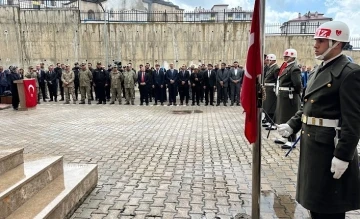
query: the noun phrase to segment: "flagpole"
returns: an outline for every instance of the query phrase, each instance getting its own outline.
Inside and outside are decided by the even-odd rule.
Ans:
[[[257,99],[257,139],[253,146],[253,152],[252,157],[253,161],[252,174],[252,212],[251,219],[260,219],[260,206],[261,184],[261,122],[262,106],[261,93],[259,96],[259,90],[256,91],[257,95],[256,97]],[[261,57],[261,69],[262,73],[259,79],[258,84],[263,84],[264,76],[264,69],[263,62],[265,42],[265,0],[260,0],[260,42],[261,42],[260,46],[261,52],[260,51]],[[260,87],[256,86],[256,90]]]

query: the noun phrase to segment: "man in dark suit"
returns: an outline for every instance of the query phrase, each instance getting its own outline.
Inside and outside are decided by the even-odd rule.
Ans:
[[[150,75],[146,73],[145,68],[146,67],[141,67],[139,72],[138,73],[137,81],[139,85],[140,95],[140,105],[143,105],[144,100],[145,100],[146,105],[149,105],[149,101],[148,92],[149,90],[148,85],[150,81]]]
[[[216,73],[214,69],[213,71],[213,67],[212,64],[208,64],[208,68],[207,70],[203,72],[203,87],[205,91],[205,106],[208,106],[209,102],[212,107],[213,105],[214,95],[214,91],[216,88]],[[209,99],[209,95],[210,97],[210,102]]]
[[[220,100],[222,100],[225,107],[227,102],[228,95],[227,95],[229,76],[229,72],[226,68],[226,63],[221,63],[221,69],[218,70],[217,75],[217,105],[215,106],[219,106],[220,104]]]
[[[186,65],[183,65],[180,72],[179,71],[178,87],[180,95],[180,104],[183,105],[184,98],[185,100],[186,105],[188,105],[189,97],[189,86],[190,74],[188,70],[187,72]]]
[[[37,65],[36,68],[37,75],[38,79],[39,87],[42,95],[43,101],[43,102],[47,102],[46,99],[46,94],[45,90],[46,82],[46,75],[45,71],[40,68],[40,65]]]
[[[65,69],[65,65],[63,64],[57,63],[55,68],[54,69],[55,73],[56,71],[57,77],[57,86],[59,86],[61,98],[60,101],[64,101],[64,92],[63,83],[61,79],[62,75],[62,73]],[[57,92],[56,90],[56,94],[57,96]]]
[[[160,65],[158,64],[155,65],[155,69],[153,72],[153,82],[152,86],[155,91],[155,104],[153,105],[157,105],[157,102],[160,101],[161,105],[163,105],[164,99],[163,93],[163,89],[165,85],[165,75],[164,71],[160,69]]]
[[[168,85],[169,93],[169,101],[168,105],[169,107],[172,103],[175,107],[176,105],[176,90],[177,88],[176,83],[178,80],[178,70],[174,69],[174,65],[172,62],[170,65],[170,69],[168,69],[166,73],[166,77]]]
[[[52,65],[50,65],[48,69],[50,69],[49,70],[46,77],[47,82],[48,86],[48,88],[50,95],[50,102],[55,100],[56,103],[57,101],[57,79],[58,77],[57,72],[54,71],[54,66]]]
[[[237,106],[240,106],[240,91],[242,83],[244,72],[245,71],[241,68],[239,66],[237,61],[235,61],[234,64],[234,69],[233,67],[230,71],[230,79],[231,97],[231,106],[233,106],[236,101]]]

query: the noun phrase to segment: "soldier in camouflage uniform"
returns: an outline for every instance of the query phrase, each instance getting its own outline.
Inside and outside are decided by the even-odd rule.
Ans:
[[[131,100],[131,105],[134,105],[134,99],[133,99],[135,95],[134,93],[135,82],[137,79],[136,73],[130,68],[130,65],[127,65],[126,69],[123,74],[124,74],[124,81],[125,91],[126,101],[126,105],[129,105]]]
[[[113,67],[110,73],[111,83],[111,100],[110,104],[114,104],[115,100],[116,97],[119,102],[119,105],[123,104],[122,103],[122,99],[121,94],[122,88],[121,84],[124,79],[124,75],[120,72],[118,70],[116,67]]]
[[[63,83],[64,91],[65,91],[66,101],[64,104],[69,104],[70,100],[70,93],[71,93],[74,105],[75,103],[76,105],[76,98],[74,92],[74,84],[75,76],[73,71],[71,70],[69,65],[66,65],[65,71],[62,72],[62,76],[61,79]]]
[[[85,100],[87,95],[88,103],[89,104],[91,104],[91,90],[90,85],[91,87],[91,82],[93,78],[92,72],[88,69],[86,67],[86,63],[82,63],[81,66],[81,68],[79,72],[79,79],[81,98],[81,102],[78,104],[85,104]]]
[[[25,75],[25,78],[32,79],[30,78],[34,78],[36,82],[37,96],[38,100],[38,104],[40,104],[40,94],[39,89],[38,76],[36,72],[36,70],[35,72],[32,66],[31,67],[30,65],[29,70]]]

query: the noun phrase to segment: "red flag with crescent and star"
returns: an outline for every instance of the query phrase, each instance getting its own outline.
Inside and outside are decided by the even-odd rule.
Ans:
[[[258,122],[257,109],[257,95],[256,90],[257,76],[261,74],[262,70],[261,38],[260,40],[261,33],[260,30],[260,0],[255,0],[254,10],[253,15],[251,26],[249,41],[249,45],[246,63],[245,70],[245,76],[243,82],[241,93],[241,103],[243,107],[246,114],[245,123],[245,135],[250,144],[256,142]]]
[[[24,86],[24,90],[26,105],[26,107],[31,108],[31,107],[35,107],[37,104],[37,94],[36,83],[35,79],[24,79],[23,82]]]

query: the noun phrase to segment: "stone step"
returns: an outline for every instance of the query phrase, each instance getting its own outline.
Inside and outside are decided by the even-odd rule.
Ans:
[[[64,164],[64,173],[57,178],[25,203],[6,219],[21,219],[28,218],[43,219],[41,218],[56,219],[69,218],[71,215],[87,196],[96,186],[98,178],[97,165],[92,164],[86,165],[80,165]]]
[[[52,157],[40,158],[36,160],[29,161],[25,161],[25,163],[3,174],[0,178],[0,219],[7,217],[17,209],[23,204],[30,199],[49,184],[60,175],[63,174],[63,161],[61,156]]]
[[[24,149],[22,148],[16,148],[12,149],[0,149],[0,175],[1,175],[10,170],[18,166],[24,162],[23,153]]]

